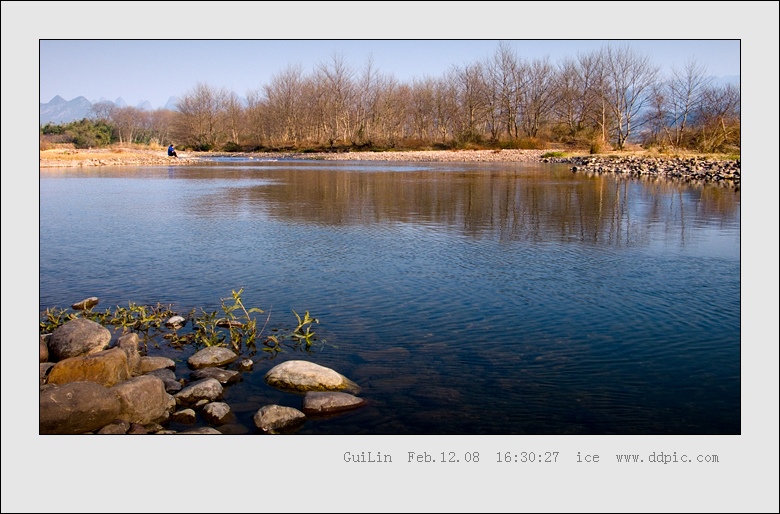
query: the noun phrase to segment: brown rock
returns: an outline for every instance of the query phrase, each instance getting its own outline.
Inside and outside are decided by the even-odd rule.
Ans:
[[[128,368],[126,354],[118,347],[87,356],[67,358],[56,363],[47,376],[47,382],[53,384],[62,384],[71,382],[86,381],[95,382],[108,387],[124,381],[132,377]]]
[[[39,362],[43,363],[48,361],[49,354],[48,347],[46,342],[46,338],[44,335],[40,335],[39,338],[40,353]]]
[[[97,430],[113,422],[118,417],[121,408],[118,398],[110,389],[94,382],[74,382],[62,385],[48,385],[40,392],[39,413],[39,428],[40,434],[81,434]]]
[[[141,356],[138,350],[139,340],[137,333],[129,333],[120,337],[117,341],[116,346],[124,351],[127,355],[128,367],[130,370],[131,374],[136,375],[141,374],[139,371]]]
[[[122,420],[143,425],[167,421],[170,414],[171,396],[166,392],[163,380],[154,376],[146,375],[133,378],[115,386],[111,389],[117,397],[121,406],[121,411],[117,417]]]

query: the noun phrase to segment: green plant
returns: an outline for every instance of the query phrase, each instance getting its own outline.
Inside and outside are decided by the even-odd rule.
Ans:
[[[208,312],[201,308],[198,315],[193,308],[186,316],[191,328],[180,331],[181,327],[166,327],[165,322],[177,314],[170,305],[166,306],[159,303],[155,306],[141,305],[129,302],[127,307],[118,306],[101,311],[86,310],[75,312],[52,307],[40,314],[39,329],[41,334],[50,333],[66,322],[80,316],[104,325],[113,326],[115,331],[138,333],[146,349],[149,342],[157,346],[160,339],[177,348],[190,344],[196,347],[228,346],[240,355],[245,348],[252,354],[256,352],[256,346],[270,320],[270,309],[263,325],[259,329],[257,319],[252,315],[265,312],[257,307],[247,308],[242,300],[243,288],[231,291],[231,297],[221,299],[221,313],[217,310]],[[285,342],[294,349],[310,350],[316,337],[310,326],[318,322],[307,310],[302,318],[294,311],[298,323],[293,330],[272,329],[273,333],[262,340],[263,350],[274,355],[282,351]]]
[[[39,322],[39,334],[47,334],[52,332],[57,328],[66,322],[79,316],[77,313],[67,313],[67,309],[63,309],[55,307],[47,308],[42,314],[42,318]]]
[[[292,331],[292,338],[301,343],[305,343],[307,348],[312,345],[312,339],[315,335],[313,331],[311,331],[311,324],[314,323],[320,324],[316,318],[311,317],[308,311],[306,311],[304,316],[302,319],[293,309],[293,312],[298,321],[298,326]]]
[[[565,152],[559,151],[550,151],[552,152],[547,152],[542,155],[541,158],[550,158],[563,157],[565,156]]]
[[[250,316],[250,313],[256,312],[263,313],[262,309],[256,308],[246,309],[241,299],[243,288],[238,291],[231,290],[233,305],[226,305],[225,299],[221,299],[222,307],[225,317],[217,320],[217,326],[228,328],[230,339],[230,344],[237,353],[241,352],[242,342],[251,348],[255,348],[255,342],[258,336],[256,320]],[[239,313],[238,317],[235,312]]]

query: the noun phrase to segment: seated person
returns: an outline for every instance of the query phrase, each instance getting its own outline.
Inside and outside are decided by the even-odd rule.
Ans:
[[[167,154],[168,156],[177,157],[178,157],[173,144],[172,144],[168,147]]]

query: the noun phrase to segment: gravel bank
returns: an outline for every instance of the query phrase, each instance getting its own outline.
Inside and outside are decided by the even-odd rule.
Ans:
[[[571,164],[573,172],[595,175],[607,173],[612,173],[647,179],[665,179],[694,184],[715,183],[722,186],[739,190],[741,181],[741,162],[737,160],[721,160],[696,157],[680,157],[668,158],[641,156],[584,156],[580,157],[545,158],[540,160],[544,162],[551,162]]]
[[[312,160],[333,160],[386,161],[437,162],[539,162],[544,154],[552,150],[524,150],[511,149],[507,150],[473,150],[431,151],[411,151],[359,152],[325,153],[301,153],[271,154],[280,158],[290,158]]]

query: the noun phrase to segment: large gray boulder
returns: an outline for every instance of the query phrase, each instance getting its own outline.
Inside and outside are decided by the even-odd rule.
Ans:
[[[238,355],[234,352],[224,347],[213,346],[202,349],[191,356],[188,360],[188,366],[192,369],[196,370],[208,367],[216,367],[225,366],[233,362],[238,359]]]
[[[291,407],[276,405],[268,405],[260,408],[253,417],[253,420],[257,429],[264,433],[271,434],[277,434],[288,433],[296,430],[305,422],[306,418],[304,413]]]
[[[177,403],[187,405],[194,405],[201,401],[212,402],[221,399],[224,390],[219,381],[213,378],[208,378],[191,383],[174,395]]]
[[[204,406],[201,412],[206,422],[212,425],[222,425],[232,423],[236,421],[236,417],[229,405],[223,402],[213,402]]]
[[[274,367],[266,373],[265,378],[266,383],[280,390],[304,393],[308,391],[342,391],[357,395],[362,391],[358,385],[343,375],[329,368],[306,361],[298,360],[289,360]]]
[[[82,434],[97,430],[113,422],[120,415],[121,407],[118,397],[110,389],[94,382],[73,382],[62,385],[45,385],[40,392],[39,411],[39,428],[40,434]]]
[[[68,321],[53,331],[48,340],[49,360],[57,361],[67,358],[95,354],[107,348],[111,339],[111,333],[108,329],[93,321],[81,318],[76,318]]]

